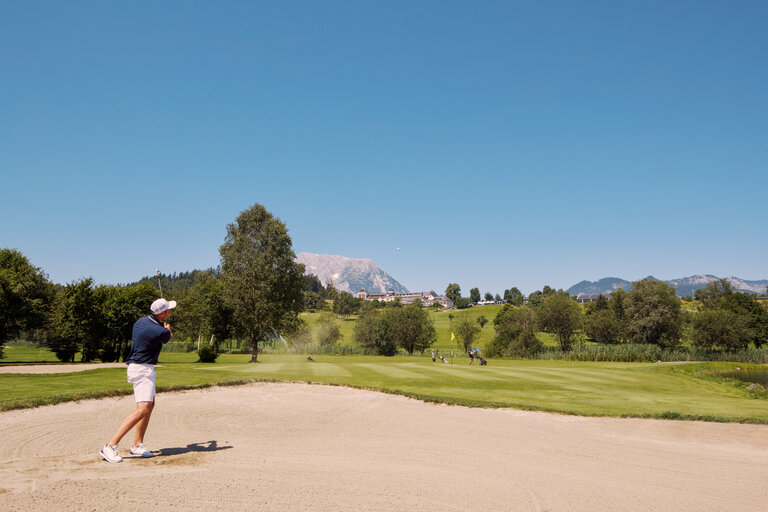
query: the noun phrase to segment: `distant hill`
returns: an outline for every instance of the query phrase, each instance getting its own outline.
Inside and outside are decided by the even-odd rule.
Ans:
[[[384,293],[388,290],[392,290],[396,293],[408,293],[407,289],[367,258],[355,259],[337,255],[314,254],[304,252],[297,254],[296,261],[306,266],[305,273],[316,275],[325,287],[331,279],[335,288],[341,291],[345,291],[355,294],[363,288],[370,293]]]
[[[581,281],[567,290],[570,295],[608,293],[620,288],[630,291],[633,283],[624,279],[609,277],[594,281]],[[693,296],[697,290],[705,287],[708,283],[721,279],[713,275],[695,275],[687,277],[664,281],[674,287],[678,296]],[[751,281],[732,276],[724,279],[730,282],[735,290],[750,293],[765,294],[768,280]],[[651,279],[656,279],[650,276]]]
[[[631,282],[623,279],[612,277],[607,277],[594,282],[585,280],[574,285],[567,290],[570,295],[581,295],[579,294],[594,295],[603,294],[614,291],[620,288],[627,290],[631,290]]]

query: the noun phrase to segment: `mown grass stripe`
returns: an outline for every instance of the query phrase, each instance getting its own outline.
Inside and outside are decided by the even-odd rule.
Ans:
[[[553,370],[537,369],[518,369],[514,370],[508,369],[501,369],[496,371],[504,376],[530,380],[554,382],[552,381],[571,382],[575,381],[581,383],[596,384],[611,383],[611,378],[606,375],[601,376],[597,375],[579,375],[575,372],[571,372],[570,369]]]
[[[322,376],[345,377],[351,377],[353,373],[351,373],[340,365],[331,363],[313,363],[309,366],[314,376]]]
[[[496,381],[503,380],[503,378],[490,375],[487,372],[488,367],[473,367],[454,365],[448,365],[443,363],[439,363],[418,365],[414,363],[404,363],[404,365],[409,365],[418,366],[423,371],[436,373],[442,375],[450,375],[457,378],[470,380],[487,381]]]
[[[384,365],[373,363],[354,363],[350,365],[368,371],[398,379],[425,379],[430,377],[421,373],[412,371],[402,368],[403,364],[394,364]]]

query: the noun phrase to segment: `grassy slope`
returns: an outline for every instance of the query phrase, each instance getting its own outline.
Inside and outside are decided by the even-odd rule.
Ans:
[[[492,360],[489,367],[467,366],[467,358],[456,358],[451,365],[434,363],[427,357],[316,356],[317,362],[309,363],[301,355],[279,354],[263,354],[261,364],[249,364],[247,355],[222,355],[216,364],[194,364],[195,354],[162,353],[157,386],[163,390],[256,380],[280,380],[329,383],[393,392],[426,400],[473,406],[506,407],[590,415],[681,418],[768,423],[768,400],[753,398],[743,387],[676,371],[675,366],[634,363],[595,363],[551,361]],[[82,398],[130,393],[123,368],[53,375],[24,375],[0,374],[0,409],[9,409]]]
[[[475,346],[482,347],[492,339],[495,333],[493,323],[494,318],[503,306],[497,305],[489,305],[469,308],[462,310],[437,311],[430,311],[430,316],[434,323],[438,337],[434,348],[448,353],[452,350],[458,353],[458,346],[451,342],[450,336],[451,332],[451,325],[466,316],[474,322],[482,314],[488,321],[479,335]],[[347,320],[336,319],[336,323],[339,327],[343,336],[341,343],[350,345],[354,344],[354,328],[357,316],[353,315]],[[302,313],[301,317],[312,330],[316,326],[320,313]],[[558,345],[554,336],[546,333],[538,333],[537,335],[545,345]],[[448,316],[453,314],[453,319]]]

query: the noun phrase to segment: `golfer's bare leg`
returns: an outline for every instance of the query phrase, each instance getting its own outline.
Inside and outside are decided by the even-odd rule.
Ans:
[[[126,434],[146,416],[148,419],[154,405],[154,401],[152,402],[137,402],[137,407],[135,411],[125,418],[112,439],[108,444],[111,446],[116,446]],[[144,428],[146,431],[146,423]]]
[[[143,404],[147,406],[147,411],[145,415],[140,419],[136,425],[134,442],[132,446],[137,446],[143,442],[144,435],[146,431],[152,411],[154,407],[155,403],[153,398],[153,402],[141,402],[138,404]]]

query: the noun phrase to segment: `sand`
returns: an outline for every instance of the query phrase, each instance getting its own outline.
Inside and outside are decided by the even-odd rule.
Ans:
[[[102,368],[109,368],[126,367],[126,363],[79,363],[77,364],[61,364],[51,365],[47,364],[39,365],[26,365],[0,366],[0,374],[12,373],[17,374],[46,374],[65,373],[78,372]]]
[[[478,409],[430,404],[393,395],[324,385],[262,383],[252,385],[160,394],[145,442],[158,456],[152,459],[128,458],[132,432],[120,445],[125,462],[111,465],[96,455],[125,415],[134,408],[132,397],[95,400],[0,413],[0,511],[174,510],[337,511],[395,511],[406,510],[481,511],[511,510],[552,511],[580,510],[589,511],[764,511],[768,506],[768,426],[582,417],[501,409]]]

